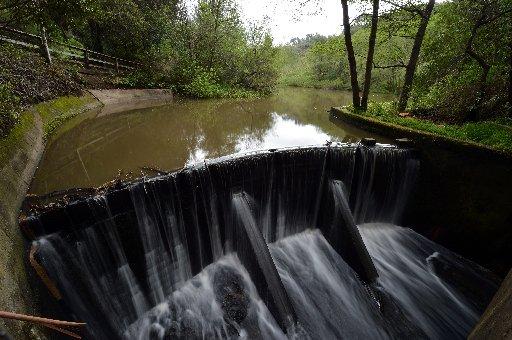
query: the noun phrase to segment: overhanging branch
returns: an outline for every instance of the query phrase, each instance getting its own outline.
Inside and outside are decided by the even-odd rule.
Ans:
[[[376,69],[380,69],[397,68],[405,68],[406,66],[401,60],[400,62],[396,64],[388,65],[383,66],[377,65],[374,63],[373,62],[373,67]]]

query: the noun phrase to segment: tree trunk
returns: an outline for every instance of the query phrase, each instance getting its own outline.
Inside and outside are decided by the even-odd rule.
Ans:
[[[379,15],[379,0],[373,0],[373,8],[371,24],[371,29],[369,39],[368,53],[367,56],[365,74],[363,93],[361,101],[361,106],[363,110],[367,110],[368,104],[368,99],[370,91],[373,63],[377,32]]]
[[[477,36],[479,28],[484,25],[486,13],[484,11],[481,17],[477,21],[474,26],[472,30],[471,35],[467,43],[465,52],[473,59],[475,60],[482,69],[482,73],[479,82],[475,108],[470,111],[467,117],[468,120],[474,121],[479,120],[479,115],[480,107],[484,99],[487,86],[487,80],[490,69],[490,65],[486,62],[484,58],[475,51],[473,47],[473,43]]]
[[[509,116],[511,116],[512,118],[512,42],[510,42],[509,45],[509,77],[508,92],[509,112]]]
[[[406,68],[406,72],[403,86],[400,94],[398,106],[398,110],[402,112],[406,110],[407,105],[413,82],[417,64],[418,62],[422,44],[425,34],[428,23],[435,4],[435,0],[429,0],[428,4],[423,12],[420,24],[414,40],[413,46],[409,60]]]
[[[341,0],[343,11],[343,17],[344,35],[349,67],[351,82],[351,86],[353,97],[353,105],[355,109],[360,109],[361,105],[359,93],[359,87],[357,73],[357,66],[353,46],[351,36],[350,24],[348,10],[348,0]]]
[[[48,64],[52,64],[52,60],[50,52],[48,45],[46,30],[44,26],[41,26],[40,32],[41,32],[40,50],[42,55],[45,59]]]
[[[219,26],[219,22],[221,18],[222,0],[216,0],[218,1],[213,0],[210,4],[212,13],[214,16],[214,24],[211,37],[210,44],[210,54],[208,62],[208,70],[211,70],[214,64],[216,58],[217,48],[217,44],[218,40],[217,38]]]
[[[478,91],[476,101],[476,107],[478,108],[481,104],[484,99],[487,85],[487,80],[490,69],[490,65],[479,55],[473,50],[472,44],[469,44],[467,50],[468,55],[475,60],[482,69],[482,73],[480,78],[479,83]]]

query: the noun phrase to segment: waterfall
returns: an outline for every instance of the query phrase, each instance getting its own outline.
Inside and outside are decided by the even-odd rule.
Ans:
[[[353,338],[440,337],[445,333],[459,339],[467,334],[496,287],[486,272],[407,229],[396,227],[413,186],[419,163],[412,150],[380,145],[373,147],[351,144],[278,150],[226,157],[193,165],[171,174],[120,185],[91,196],[52,205],[30,216],[23,226],[33,239],[37,259],[61,292],[63,312],[88,324],[86,337],[93,339],[235,338],[281,339],[286,338]],[[471,287],[473,282],[484,283],[486,294],[477,294]],[[455,278],[449,275],[451,268],[457,269]]]
[[[481,267],[464,259],[445,248],[429,240],[409,229],[382,223],[361,224],[360,232],[379,272],[378,284],[396,301],[410,320],[421,328],[430,339],[454,339],[465,338],[472,329],[486,306],[482,301],[490,301],[492,295],[497,289],[496,283],[487,277],[488,273]],[[449,276],[444,275],[435,269],[437,263],[450,272]]]

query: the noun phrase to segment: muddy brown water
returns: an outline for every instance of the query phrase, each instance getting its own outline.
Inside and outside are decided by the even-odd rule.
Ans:
[[[381,142],[390,141],[347,125],[336,125],[329,121],[328,109],[333,106],[348,105],[351,100],[350,92],[293,88],[283,88],[270,98],[243,100],[192,100],[178,99],[170,105],[128,111],[107,115],[97,112],[90,113],[87,118],[78,124],[69,123],[62,127],[49,142],[31,186],[30,193],[42,194],[79,187],[97,187],[115,178],[119,172],[139,174],[144,166],[170,171],[206,159],[234,153],[285,147],[322,144],[327,141],[354,142],[365,137],[372,137]],[[378,95],[374,100],[381,100],[386,98]]]

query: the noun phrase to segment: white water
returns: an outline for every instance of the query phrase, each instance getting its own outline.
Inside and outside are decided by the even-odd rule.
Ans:
[[[455,267],[463,268],[466,272],[475,272],[476,282],[483,282],[488,288],[496,285],[479,274],[482,269],[441,246],[429,240],[409,229],[381,223],[373,223],[360,226],[359,230],[379,272],[378,283],[396,300],[413,323],[417,325],[432,339],[450,339],[465,338],[469,333],[481,314],[476,308],[473,301],[467,299],[454,287],[435,274],[431,266],[431,260],[436,257],[442,256],[446,261]],[[487,289],[483,285],[480,289]]]
[[[286,337],[270,314],[265,305],[260,299],[248,274],[238,259],[235,255],[228,255],[208,267],[178,290],[171,295],[167,301],[158,305],[147,315],[129,328],[125,333],[125,339],[153,339],[189,337],[208,339],[215,338],[239,338],[286,339]],[[231,306],[238,307],[242,306],[242,313],[246,315],[243,321],[239,324],[224,317],[224,311],[221,306],[224,300],[219,299],[219,295],[224,295],[228,299],[232,293],[236,301]],[[227,296],[221,290],[227,286]],[[241,290],[237,290],[240,285]]]
[[[282,281],[298,315],[300,331],[289,335],[294,338],[329,339],[383,339],[409,337],[427,337],[433,339],[462,339],[467,335],[477,320],[479,314],[470,301],[466,300],[460,293],[429,270],[429,257],[443,252],[452,262],[467,263],[445,249],[425,239],[411,230],[387,224],[368,224],[360,226],[360,230],[379,271],[378,287],[372,288],[385,292],[401,309],[403,314],[388,315],[375,299],[370,289],[361,282],[355,273],[331,247],[318,230],[309,230],[268,245]],[[286,338],[258,296],[249,276],[236,257],[231,254],[210,266],[172,295],[170,301],[158,306],[146,317],[131,327],[128,338],[147,339],[158,334],[162,339],[170,322],[174,322],[175,336],[185,336],[187,330],[194,330],[194,335],[204,338],[240,338],[282,339]],[[247,317],[239,324],[231,324],[238,333],[231,331],[223,316],[223,311],[215,294],[215,277],[223,271],[230,271],[241,277],[248,300]]]
[[[455,268],[459,272],[471,274],[469,285],[482,282],[490,292],[497,287],[483,277],[481,269],[408,229],[382,223],[355,225],[370,220],[397,221],[404,204],[418,162],[404,154],[389,155],[387,149],[362,151],[363,173],[355,184],[348,174],[344,183],[335,179],[328,184],[334,200],[327,213],[350,227],[350,242],[340,241],[354,252],[351,242],[362,237],[378,270],[379,281],[371,286],[364,285],[351,268],[318,231],[304,230],[315,225],[310,206],[322,183],[301,187],[303,181],[315,177],[309,172],[294,178],[295,171],[274,173],[274,162],[268,168],[270,175],[259,201],[236,201],[222,205],[208,176],[199,178],[207,184],[193,187],[193,208],[180,206],[180,194],[164,196],[149,182],[129,188],[134,210],[131,216],[113,216],[105,198],[98,196],[91,208],[96,223],[68,232],[50,234],[38,240],[40,260],[58,286],[76,318],[88,322],[89,337],[95,339],[234,338],[261,339],[304,338],[321,339],[442,338],[451,339],[464,338],[475,323],[485,302],[474,300],[438,275]],[[299,325],[285,336],[260,298],[248,272],[254,273],[251,264],[246,271],[237,256],[244,260],[244,242],[238,244],[236,220],[229,219],[234,211],[240,222],[254,231],[260,229],[267,241],[275,266],[296,313]],[[225,224],[219,225],[217,213],[220,206]],[[355,219],[349,206],[355,197]],[[386,183],[384,191],[377,183],[377,179]],[[341,224],[333,223],[331,228],[342,228]],[[168,186],[177,187],[172,177]],[[262,278],[254,277],[257,287]]]

